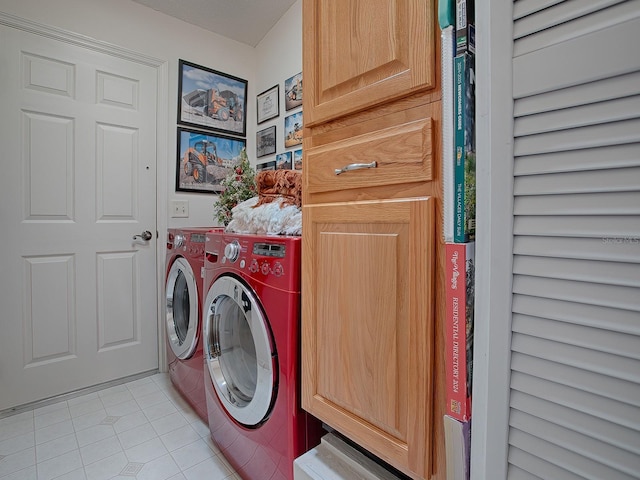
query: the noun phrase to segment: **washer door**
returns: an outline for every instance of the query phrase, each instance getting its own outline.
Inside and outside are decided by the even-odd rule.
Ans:
[[[222,276],[214,282],[207,295],[203,317],[204,352],[210,377],[219,399],[226,410],[236,421],[245,426],[252,427],[257,426],[268,417],[276,392],[277,379],[276,354],[266,319],[252,290],[236,278],[229,276]]]
[[[167,278],[166,287],[166,323],[168,342],[174,354],[180,359],[185,359],[190,357],[196,349],[199,317],[198,304],[198,293],[196,281],[191,267],[185,258],[177,258],[172,265]]]

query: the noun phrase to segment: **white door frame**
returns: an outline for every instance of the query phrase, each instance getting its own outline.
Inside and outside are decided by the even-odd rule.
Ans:
[[[474,327],[473,399],[471,455],[471,479],[476,480],[501,480],[507,477],[511,326],[512,320],[513,206],[513,98],[512,91],[513,17],[513,3],[500,0],[477,0],[475,9],[476,31],[476,181],[477,185],[476,284]]]
[[[0,12],[0,24],[38,35],[96,51],[152,67],[157,70],[157,90],[158,94],[156,102],[157,113],[156,132],[156,227],[157,257],[156,262],[158,275],[156,281],[157,285],[158,337],[158,363],[160,371],[167,371],[167,362],[165,350],[165,329],[162,319],[165,306],[163,301],[164,291],[164,275],[159,273],[164,272],[164,265],[166,253],[166,243],[162,234],[167,228],[168,169],[167,164],[168,140],[171,136],[163,134],[167,132],[167,120],[168,76],[168,61],[149,56],[124,48],[79,34],[55,27],[49,26],[6,13]]]

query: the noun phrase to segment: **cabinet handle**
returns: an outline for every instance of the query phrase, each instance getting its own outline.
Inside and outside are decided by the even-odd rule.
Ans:
[[[356,163],[350,164],[340,169],[334,169],[335,175],[339,175],[342,173],[353,170],[371,168],[375,168],[377,167],[377,163],[378,162],[374,161],[370,163]]]

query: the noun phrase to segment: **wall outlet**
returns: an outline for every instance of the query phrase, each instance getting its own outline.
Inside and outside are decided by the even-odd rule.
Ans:
[[[172,200],[171,203],[171,217],[177,218],[180,217],[189,217],[189,202],[186,200]]]

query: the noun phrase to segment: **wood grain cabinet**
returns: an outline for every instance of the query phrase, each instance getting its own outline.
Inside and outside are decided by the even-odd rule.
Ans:
[[[436,2],[428,0],[303,0],[304,151],[303,172],[302,402],[305,409],[391,465],[415,479],[444,478],[443,444],[441,423],[444,397],[443,359],[444,261],[441,226],[440,120],[439,39],[435,32]]]

